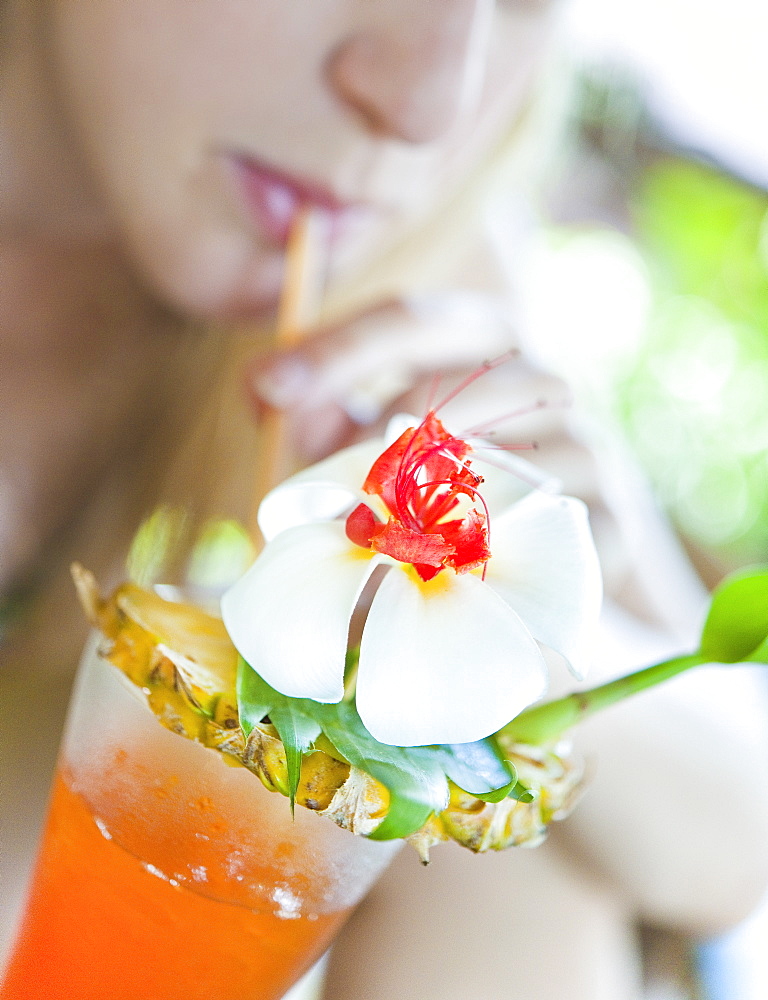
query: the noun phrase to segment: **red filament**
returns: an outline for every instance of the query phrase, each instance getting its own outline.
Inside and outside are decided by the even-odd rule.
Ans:
[[[405,431],[374,463],[363,485],[364,492],[381,497],[390,515],[386,523],[377,522],[370,508],[361,503],[346,519],[347,536],[355,543],[413,565],[423,580],[429,580],[447,566],[461,573],[483,566],[489,557],[487,509],[478,488],[484,480],[472,470],[468,456],[472,449],[467,442],[448,433],[432,409],[419,426]],[[459,506],[466,508],[467,498],[477,504],[462,513]]]

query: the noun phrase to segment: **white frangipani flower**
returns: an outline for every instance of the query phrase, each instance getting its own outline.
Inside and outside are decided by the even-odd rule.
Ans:
[[[582,677],[585,644],[599,614],[602,581],[583,502],[531,486],[539,475],[530,465],[497,449],[485,457],[464,440],[450,435],[432,411],[417,427],[412,423],[388,446],[380,440],[349,448],[285,481],[265,498],[258,517],[268,545],[251,568],[222,598],[223,620],[240,655],[272,686],[283,694],[334,704],[342,699],[350,619],[365,585],[378,565],[387,570],[375,591],[363,629],[356,686],[357,709],[367,729],[381,742],[402,746],[471,742],[497,731],[545,692],[546,670],[540,643],[563,655],[576,675]]]

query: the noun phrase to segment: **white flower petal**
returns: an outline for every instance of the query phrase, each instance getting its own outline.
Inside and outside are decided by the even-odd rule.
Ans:
[[[259,527],[268,542],[284,530],[298,525],[332,520],[363,500],[378,511],[380,505],[378,498],[370,497],[363,493],[362,486],[374,462],[385,448],[380,438],[341,450],[323,461],[305,469],[286,480],[267,494],[260,506],[258,514]]]
[[[417,428],[422,422],[424,418],[415,416],[407,413],[397,413],[391,417],[387,424],[383,438],[381,442],[382,446],[379,453],[380,454],[393,443],[407,430],[411,428]]]
[[[471,742],[497,731],[542,694],[546,683],[546,669],[540,650],[515,613],[477,577],[444,571],[427,584],[417,580],[412,572],[396,567],[389,571],[375,595],[363,633],[357,687],[357,704],[362,720],[375,738],[382,742],[401,746]]]
[[[588,522],[587,507],[580,501],[570,497],[555,497],[540,493],[533,493],[491,522],[490,545],[492,556],[487,565],[486,582],[516,611],[535,638],[565,657],[573,673],[581,680],[592,631],[596,625],[602,598],[601,573]]]
[[[362,589],[376,562],[368,551],[356,546],[346,538],[342,523],[303,525],[286,530],[269,543],[251,568],[222,598],[221,607],[223,620],[235,646],[246,661],[274,688],[288,696],[309,698],[322,702],[338,702],[343,694],[343,675],[350,617]]]
[[[362,487],[376,459],[408,428],[418,426],[422,419],[407,414],[398,414],[390,419],[384,436],[348,447],[290,477],[268,493],[261,503],[258,514],[259,527],[267,542],[286,529],[299,525],[333,520],[360,502],[368,504],[381,521],[386,521],[389,513],[379,496],[364,494]]]

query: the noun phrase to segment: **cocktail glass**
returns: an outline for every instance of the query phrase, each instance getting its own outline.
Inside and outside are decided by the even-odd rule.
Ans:
[[[149,709],[143,691],[100,655],[98,635],[86,647],[75,688],[29,902],[0,994],[6,1000],[34,1000],[53,997],[120,1000],[269,999],[281,997],[322,954],[349,913],[389,862],[400,842],[377,842],[353,835],[305,808],[292,812],[285,797],[269,792],[246,767],[228,765],[226,756],[163,728]]]

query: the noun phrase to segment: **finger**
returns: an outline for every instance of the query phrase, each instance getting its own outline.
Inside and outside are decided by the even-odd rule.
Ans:
[[[296,349],[256,361],[250,372],[252,394],[256,404],[315,412],[334,405],[345,410],[354,424],[371,425],[395,401],[427,375],[444,370],[474,368],[488,358],[504,353],[515,343],[510,321],[497,301],[467,292],[435,297],[391,301],[344,324],[317,334]]]

